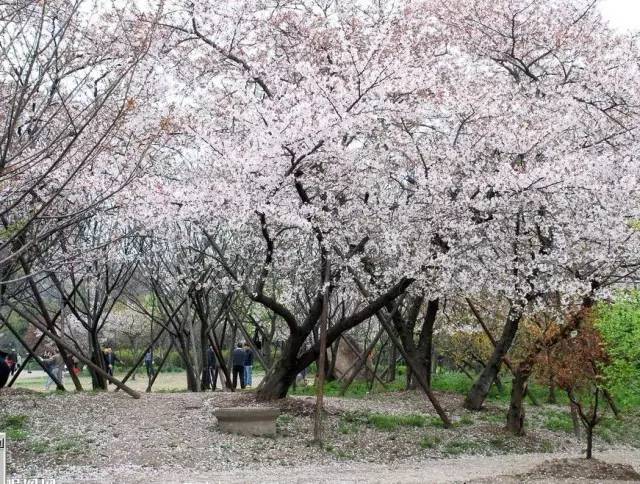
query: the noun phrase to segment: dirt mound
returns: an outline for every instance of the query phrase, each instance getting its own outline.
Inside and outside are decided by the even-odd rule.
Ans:
[[[633,466],[626,464],[614,464],[608,463],[595,459],[572,459],[566,458],[564,459],[552,460],[544,462],[529,472],[518,476],[524,479],[585,479],[601,481],[606,480],[631,481],[640,481],[640,474],[634,470]]]

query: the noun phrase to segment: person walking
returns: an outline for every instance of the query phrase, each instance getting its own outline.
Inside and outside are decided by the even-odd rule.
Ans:
[[[254,357],[253,352],[249,344],[245,342],[244,348],[246,353],[244,365],[244,377],[246,386],[251,387],[252,385],[252,375],[253,359]]]
[[[218,370],[217,361],[214,350],[211,343],[207,349],[207,356],[206,379],[205,386],[209,388],[213,391],[215,391],[217,386]]]
[[[238,343],[237,347],[233,350],[232,354],[233,376],[232,380],[233,388],[236,389],[238,376],[240,377],[240,381],[241,389],[244,389],[246,385],[245,380],[245,372],[244,368],[246,357],[246,352],[243,347],[242,343]]]
[[[149,349],[146,353],[144,357],[144,362],[148,378],[150,379],[153,378],[154,374],[153,359],[153,349]]]

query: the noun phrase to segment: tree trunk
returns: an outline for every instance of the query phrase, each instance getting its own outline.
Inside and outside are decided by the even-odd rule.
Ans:
[[[257,389],[256,393],[256,397],[261,400],[272,400],[285,398],[289,389],[294,382],[298,373],[303,369],[298,367],[298,355],[303,344],[309,334],[296,334],[290,336],[283,347],[280,355],[267,373]]]
[[[431,373],[432,363],[431,359],[433,351],[433,334],[436,317],[439,307],[439,299],[428,301],[426,312],[424,318],[417,350],[417,358],[419,365],[419,371],[423,372],[424,378],[429,389],[431,388]]]
[[[555,404],[557,403],[556,390],[556,386],[553,377],[549,377],[549,391],[547,401],[547,403],[551,404]]]
[[[97,333],[89,332],[89,341],[91,348],[91,361],[96,365],[106,370],[104,367],[104,361],[101,347],[100,346]],[[89,367],[89,371],[92,379],[92,388],[95,390],[107,390],[107,382],[104,377]]]
[[[395,381],[396,377],[397,367],[396,363],[397,357],[397,351],[395,346],[391,345],[389,352],[389,365],[387,371],[387,381],[390,383]]]
[[[191,353],[189,343],[185,341],[183,334],[179,333],[177,335],[178,344],[177,348],[185,367],[187,379],[187,387],[189,391],[194,392],[200,391],[200,384],[197,371],[191,359]]]
[[[202,370],[201,387],[203,391],[210,385],[212,386],[213,382],[209,382],[209,377],[207,369],[208,365],[208,359],[207,352],[209,344],[207,335],[208,329],[206,325],[201,322],[200,327],[200,358],[202,362],[201,366]]]
[[[512,383],[512,387],[510,405],[507,416],[507,430],[516,435],[524,435],[524,420],[525,416],[524,399],[526,394],[528,374],[517,370]]]
[[[588,425],[586,429],[587,433],[587,443],[586,456],[587,460],[592,458],[593,438],[593,426],[589,425]]]
[[[296,365],[291,365],[286,358],[280,357],[274,364],[269,372],[262,381],[257,390],[256,397],[260,400],[274,400],[286,397],[289,389],[295,381],[298,371]]]
[[[503,359],[510,348],[516,335],[522,315],[522,307],[518,306],[512,306],[509,312],[500,340],[498,341],[490,358],[483,370],[472,387],[464,402],[464,408],[471,410],[480,410],[500,369]]]
[[[576,404],[570,401],[570,413],[572,421],[574,433],[575,437],[579,439],[581,436],[581,425]]]

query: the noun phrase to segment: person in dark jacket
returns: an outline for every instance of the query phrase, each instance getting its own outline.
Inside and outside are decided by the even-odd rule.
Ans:
[[[10,352],[9,356],[10,360],[10,364],[9,364],[11,371],[11,375],[15,375],[14,374],[17,368],[18,360],[18,356],[17,352],[14,347]]]
[[[106,370],[109,375],[113,377],[113,372],[115,363],[120,361],[112,350],[112,349],[108,347],[103,350],[104,364]],[[111,382],[108,383],[111,384]]]
[[[242,343],[238,343],[237,347],[233,350],[232,354],[233,376],[232,381],[234,390],[237,386],[237,380],[239,374],[241,388],[244,389],[246,385],[244,375],[245,377],[244,369],[246,357],[246,352],[243,347]]]
[[[217,361],[216,357],[215,352],[211,344],[207,349],[207,364],[205,370],[205,388],[209,388],[213,391],[216,390],[218,374]]]
[[[145,355],[144,358],[144,363],[145,365],[148,378],[150,379],[154,376],[153,357],[153,349],[149,349]]]
[[[245,385],[251,387],[252,385],[252,374],[253,360],[254,356],[251,348],[248,343],[245,343],[244,347],[246,354],[244,365],[244,373]]]
[[[6,362],[6,360],[9,355],[7,352],[0,350],[0,388],[3,388],[6,384],[8,380],[11,370],[9,366]]]

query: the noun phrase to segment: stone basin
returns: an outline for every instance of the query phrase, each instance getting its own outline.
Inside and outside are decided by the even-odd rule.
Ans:
[[[279,408],[265,407],[235,407],[231,408],[216,408],[213,412],[218,421],[220,429],[225,432],[246,435],[251,435],[256,436],[267,435],[274,436],[276,433],[276,419],[280,413]]]

